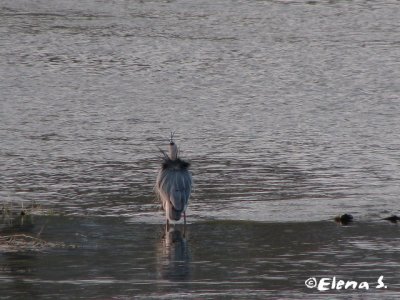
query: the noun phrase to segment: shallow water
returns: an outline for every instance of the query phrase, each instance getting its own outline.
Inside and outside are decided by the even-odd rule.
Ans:
[[[362,295],[372,298],[376,297],[395,298],[400,290],[398,267],[399,247],[399,227],[384,222],[360,223],[344,227],[328,221],[289,223],[265,223],[249,221],[209,221],[190,224],[184,232],[183,226],[177,226],[166,233],[162,225],[128,223],[118,218],[36,217],[34,234],[45,224],[41,238],[54,242],[63,241],[67,247],[28,253],[5,253],[0,258],[2,288],[10,298],[28,298],[35,296],[47,299],[64,298],[104,299],[111,298],[122,299],[135,297],[169,299],[180,297],[193,298],[232,298],[321,299]],[[325,278],[334,276],[339,280],[352,280],[369,282],[369,290],[335,290],[324,292],[306,288],[304,282],[308,277]],[[376,289],[378,277],[383,275],[387,289]]]
[[[290,298],[324,297],[328,294],[305,288],[304,281],[310,276],[335,275],[370,281],[383,275],[390,281],[386,290],[369,289],[367,297],[399,297],[399,278],[394,270],[399,242],[397,225],[378,220],[398,212],[400,189],[398,99],[400,92],[400,31],[398,25],[399,1],[175,1],[4,1],[0,3],[0,175],[0,198],[3,204],[26,207],[35,202],[55,216],[35,216],[33,234],[40,233],[45,239],[77,245],[76,249],[56,249],[30,254],[1,254],[1,292],[6,297],[28,296],[68,298],[81,295],[85,298],[152,296],[158,298],[185,297]],[[163,216],[154,197],[153,187],[160,160],[158,147],[165,148],[171,130],[176,130],[176,139],[183,157],[191,161],[195,187],[189,210],[188,238],[177,243],[188,256],[181,259],[172,258],[181,250],[172,250],[163,239]],[[349,227],[339,227],[331,221],[334,216],[345,212],[354,215],[356,223]],[[348,297],[352,292],[331,292],[331,296]]]

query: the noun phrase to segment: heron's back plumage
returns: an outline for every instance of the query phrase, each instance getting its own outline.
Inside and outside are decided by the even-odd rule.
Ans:
[[[190,197],[192,186],[192,177],[188,169],[190,164],[187,162],[178,158],[173,160],[168,157],[165,157],[158,175],[156,184],[156,188],[166,214],[167,218],[172,221],[178,221],[181,217],[182,213],[186,210]]]

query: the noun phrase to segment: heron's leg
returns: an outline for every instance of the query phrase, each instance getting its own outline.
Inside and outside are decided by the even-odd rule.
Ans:
[[[183,236],[185,239],[186,235],[186,214],[187,213],[183,212],[184,220],[184,225]]]
[[[170,231],[169,230],[169,221],[170,220],[166,219],[166,232]]]

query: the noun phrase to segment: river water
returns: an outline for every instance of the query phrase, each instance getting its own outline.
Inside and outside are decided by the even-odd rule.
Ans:
[[[400,70],[400,1],[275,1],[191,0],[183,1],[83,0],[3,0],[0,4],[0,199],[2,206],[25,207],[34,204],[41,208],[28,217],[30,226],[17,226],[19,231],[56,243],[64,243],[68,247],[50,247],[42,251],[0,251],[0,297],[15,299],[48,298],[119,299],[142,298],[173,299],[178,297],[213,299],[285,298],[311,299],[360,297],[396,299],[400,296],[399,251],[400,242],[398,226],[380,219],[399,213],[400,177],[400,124],[399,120]],[[195,186],[188,212],[188,225],[185,232],[180,224],[165,233],[163,215],[155,198],[153,188],[161,157],[158,148],[165,149],[173,130],[183,158],[190,160]],[[370,289],[330,290],[324,292],[305,287],[306,278],[334,278],[370,282]],[[341,226],[333,222],[334,215],[352,213],[355,221],[351,226]],[[376,289],[376,280],[382,275],[387,288]],[[7,230],[10,221],[3,216],[2,229]],[[11,223],[20,225],[21,217]]]

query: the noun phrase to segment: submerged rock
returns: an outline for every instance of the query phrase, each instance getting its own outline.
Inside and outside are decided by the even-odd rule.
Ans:
[[[397,215],[392,215],[392,216],[385,218],[382,219],[385,220],[392,222],[390,223],[397,223],[397,221],[400,221],[400,217],[396,216]]]
[[[342,214],[344,215],[337,216],[336,215],[335,220],[338,224],[339,223],[343,225],[347,225],[353,221],[353,216],[349,214]]]

